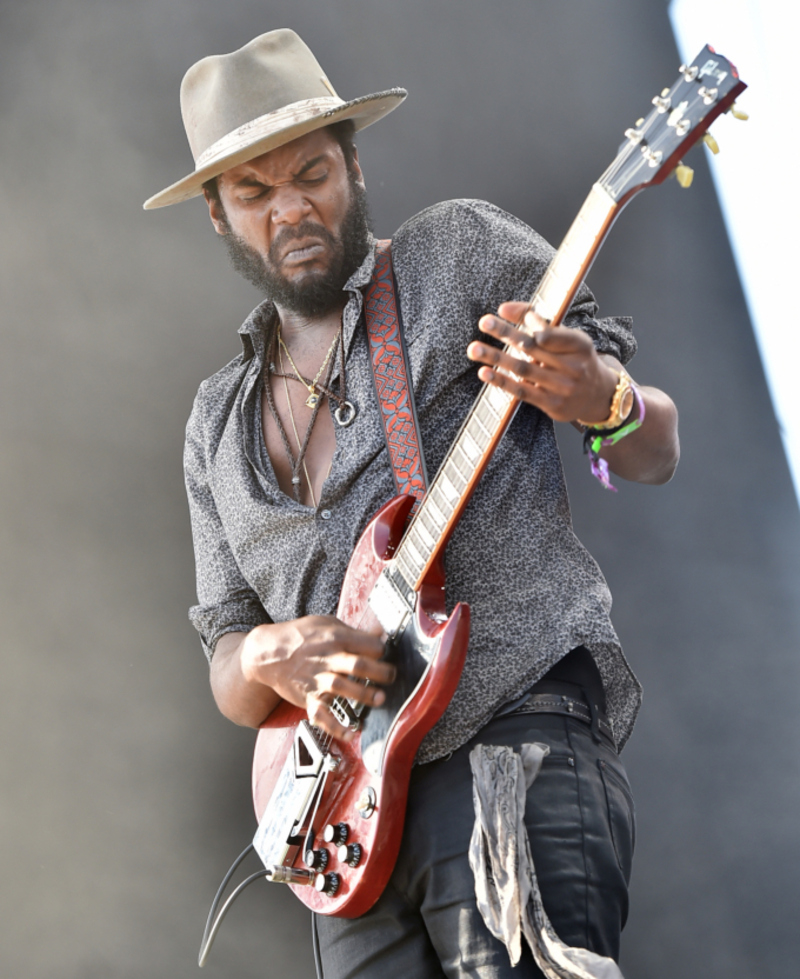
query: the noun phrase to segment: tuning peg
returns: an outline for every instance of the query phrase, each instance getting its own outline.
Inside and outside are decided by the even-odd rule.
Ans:
[[[694,172],[692,168],[680,162],[677,166],[674,172],[677,181],[682,188],[686,189],[690,187],[693,180]]]
[[[729,110],[731,114],[735,119],[743,121],[747,121],[749,117],[748,113],[744,112],[736,107],[735,101],[731,106]]]
[[[703,135],[703,140],[710,150],[714,155],[718,154],[720,150],[719,146],[715,138],[708,132]]]

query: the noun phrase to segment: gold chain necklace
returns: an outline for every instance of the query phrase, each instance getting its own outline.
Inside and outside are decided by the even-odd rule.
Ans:
[[[289,389],[286,376],[283,372],[284,367],[282,357],[281,346],[288,353],[285,346],[279,338],[280,344],[278,351],[278,355],[289,412],[292,427],[297,443],[299,453],[302,453],[303,446],[300,439],[294,416]],[[316,509],[317,505],[313,487],[304,457],[301,460],[302,467],[306,478],[313,507]],[[309,426],[313,425],[314,419],[313,415]],[[319,374],[315,380],[319,379]]]
[[[281,348],[285,353],[296,377],[309,391],[309,395],[305,403],[307,407],[312,409],[316,407],[322,395],[316,388],[329,361],[339,338],[342,328],[341,322],[338,330],[313,381],[308,382],[298,369],[281,335],[280,324],[278,326],[277,334],[279,346],[279,357],[281,361],[281,370],[283,370],[282,359],[280,355]]]

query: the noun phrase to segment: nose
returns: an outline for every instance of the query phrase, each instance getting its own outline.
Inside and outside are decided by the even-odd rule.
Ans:
[[[271,217],[274,224],[279,225],[296,225],[306,218],[312,208],[300,190],[290,182],[273,188],[271,203]]]

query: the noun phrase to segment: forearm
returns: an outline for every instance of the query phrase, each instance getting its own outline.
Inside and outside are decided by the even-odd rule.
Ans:
[[[281,700],[280,696],[269,686],[264,683],[246,679],[242,665],[242,653],[249,633],[230,632],[222,636],[217,643],[211,663],[210,679],[213,696],[221,713],[236,724],[255,728],[259,727]]]
[[[645,417],[641,426],[612,446],[603,447],[599,455],[606,460],[612,472],[624,479],[654,485],[666,484],[672,477],[679,461],[678,415],[674,403],[662,390],[650,387],[638,387],[645,406]],[[636,405],[634,412],[640,410]]]

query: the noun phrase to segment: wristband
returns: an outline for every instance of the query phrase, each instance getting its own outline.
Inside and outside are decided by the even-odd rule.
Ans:
[[[630,381],[630,389],[633,393],[636,417],[633,421],[628,421],[613,431],[602,430],[592,427],[588,427],[583,438],[583,452],[589,455],[591,472],[601,483],[607,489],[616,492],[616,487],[610,482],[608,462],[599,455],[601,448],[612,446],[641,426],[645,418],[645,404],[638,387]],[[635,413],[632,408],[631,414]]]

